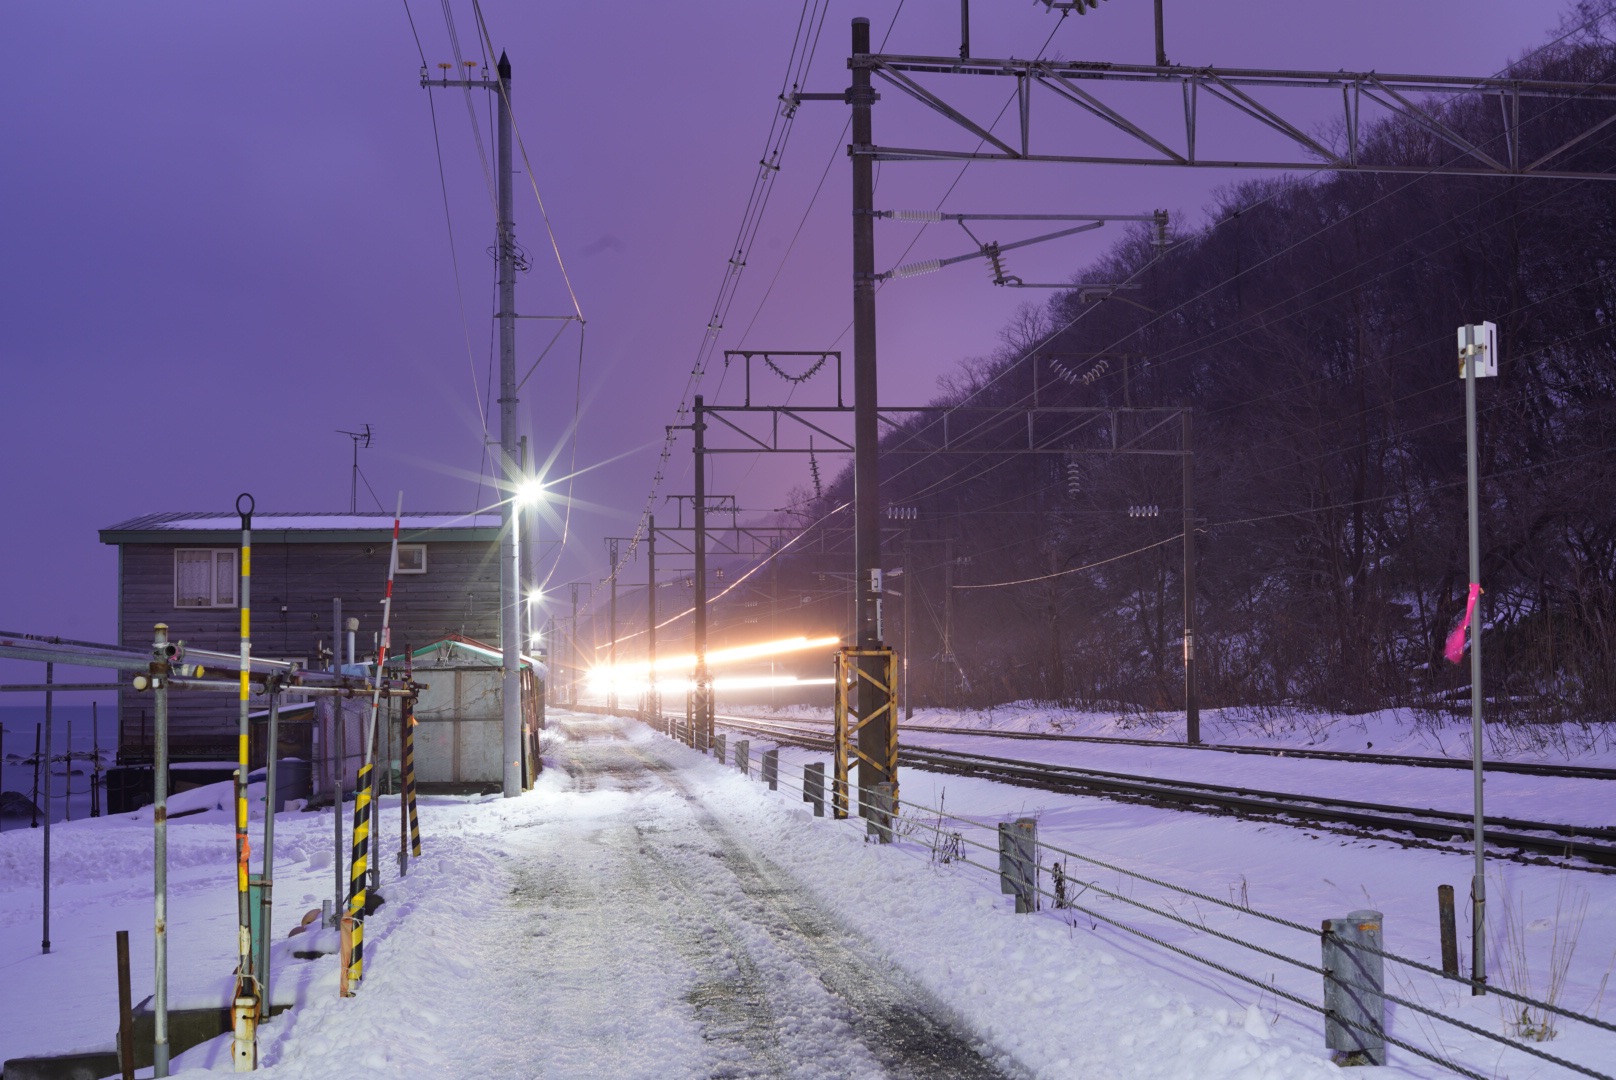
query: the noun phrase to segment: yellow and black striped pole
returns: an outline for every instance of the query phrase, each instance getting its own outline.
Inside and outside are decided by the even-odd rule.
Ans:
[[[419,858],[422,854],[417,812],[414,758],[414,730],[416,725],[415,710],[417,696],[414,692],[413,675],[413,658],[406,643],[405,654],[406,678],[412,692],[405,704],[402,723],[402,797],[408,813],[408,833],[411,857]]]
[[[373,765],[367,761],[359,770],[355,799],[348,912],[352,927],[346,986],[350,989],[361,980],[363,967],[363,925],[367,896],[366,887],[371,798],[370,781]]]
[[[361,981],[363,970],[363,924],[367,896],[366,875],[370,865],[368,857],[371,825],[376,739],[380,697],[385,678],[385,666],[390,643],[390,617],[393,585],[398,558],[398,542],[403,495],[400,491],[392,532],[392,541],[383,607],[383,616],[369,721],[365,741],[365,761],[358,774],[355,800],[350,877],[349,916],[352,923],[351,948],[345,986],[348,992]]]
[[[404,751],[404,796],[407,802],[411,856],[418,859],[422,853],[417,807],[414,759],[414,729],[417,723],[412,706],[405,716]]]
[[[235,508],[240,518],[241,534],[238,601],[240,616],[238,768],[235,777],[236,869],[238,897],[238,966],[233,1006],[233,1056],[236,1072],[256,1069],[256,1028],[259,1012],[257,985],[252,960],[251,911],[249,888],[249,858],[247,780],[249,771],[250,611],[251,523],[255,502],[250,494],[242,493],[236,500]]]

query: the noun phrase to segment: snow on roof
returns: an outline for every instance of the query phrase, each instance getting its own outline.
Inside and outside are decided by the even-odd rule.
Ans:
[[[255,531],[383,530],[391,532],[393,515],[385,512],[336,513],[311,512],[259,513],[253,516],[252,525]],[[153,531],[205,531],[240,530],[240,520],[238,514],[227,512],[162,512],[139,516],[108,527],[104,532]],[[494,513],[417,512],[404,514],[400,520],[401,530],[497,528],[501,526],[500,514]]]

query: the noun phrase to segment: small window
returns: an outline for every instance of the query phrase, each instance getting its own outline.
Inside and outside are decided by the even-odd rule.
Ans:
[[[426,544],[401,544],[398,548],[398,557],[397,574],[423,574],[427,573],[426,550]]]
[[[237,549],[175,549],[174,602],[176,608],[227,608],[236,606],[237,564]]]

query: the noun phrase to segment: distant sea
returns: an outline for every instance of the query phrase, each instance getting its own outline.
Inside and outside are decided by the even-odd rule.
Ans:
[[[62,758],[70,747],[76,759],[71,762],[71,773],[68,761],[57,761],[52,785],[54,794],[52,820],[61,820],[70,812],[62,793],[70,792],[74,819],[88,814],[91,762],[88,758],[96,744],[93,716],[99,712],[99,746],[104,767],[113,763],[117,747],[115,711],[109,703],[92,710],[91,704],[57,702],[52,707],[52,757]],[[0,705],[0,740],[0,790],[32,796],[35,770],[29,760],[34,756],[36,727],[43,739],[44,706],[40,703],[31,705]],[[8,830],[20,824],[16,817],[7,817],[0,827]]]

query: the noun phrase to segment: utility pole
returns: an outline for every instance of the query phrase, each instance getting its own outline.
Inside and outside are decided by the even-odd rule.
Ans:
[[[534,608],[535,598],[530,594],[538,582],[537,547],[538,498],[534,493],[538,490],[534,459],[530,452],[528,435],[520,438],[519,464],[522,480],[520,489],[530,496],[522,500],[520,510],[522,519],[519,567],[521,572],[517,593],[517,602],[521,612],[519,641],[521,650],[532,652],[534,636],[538,633]]]
[[[516,497],[522,475],[516,465],[518,406],[515,363],[515,251],[512,186],[512,122],[510,108],[511,64],[503,51],[497,65],[497,122],[498,218],[497,229],[500,365],[500,422],[501,472],[506,485],[506,497],[502,499],[501,566],[502,644],[503,796],[509,799],[521,794],[522,778],[520,652],[520,511]]]
[[[909,677],[912,652],[911,625],[911,607],[915,592],[918,588],[918,578],[914,570],[910,529],[905,528],[904,533],[902,608],[902,649],[901,662],[903,707],[905,721],[913,718],[913,703],[911,698]]]
[[[707,648],[707,615],[705,465],[705,437],[704,397],[696,394],[694,401],[694,418],[693,422],[695,471],[694,492],[694,600],[693,627],[695,662],[694,675],[694,724],[702,731],[701,746],[713,746],[713,714],[710,683],[706,660]]]
[[[1184,691],[1186,718],[1186,742],[1192,746],[1201,743],[1196,675],[1195,638],[1196,619],[1195,590],[1195,516],[1193,504],[1192,416],[1187,407],[1182,414],[1183,450],[1182,460],[1183,476],[1183,573],[1184,595]]]
[[[872,86],[870,68],[860,61],[870,53],[870,26],[868,18],[852,19],[852,84],[846,95],[851,107],[854,369],[855,635],[859,650],[881,649],[879,471],[873,160],[867,151],[873,144],[871,112],[876,96]],[[860,656],[857,698],[861,725],[858,732],[860,808],[867,806],[875,784],[897,780],[884,768],[872,767],[869,762],[886,762],[894,718],[889,707],[883,711],[875,680],[883,678],[880,660],[873,656]]]
[[[484,89],[494,94],[497,117],[496,253],[498,262],[498,313],[500,356],[500,442],[499,473],[502,484],[500,557],[502,666],[503,796],[514,798],[522,791],[521,626],[520,497],[522,470],[518,463],[518,402],[515,360],[516,326],[515,294],[516,256],[513,216],[513,142],[511,109],[511,63],[503,51],[497,63],[497,79],[428,79],[425,67],[421,71],[421,87]]]
[[[657,611],[655,547],[656,531],[654,513],[648,516],[646,542],[648,570],[647,589],[647,653],[648,665],[646,699],[646,708],[654,724],[660,724],[661,712],[657,689],[656,652]]]
[[[955,560],[952,538],[945,540],[944,568],[945,572],[943,637],[942,654],[944,667],[943,678],[943,703],[946,708],[952,703],[949,691],[952,686],[956,661],[952,646],[953,611],[954,605],[954,582]]]
[[[609,650],[608,661],[611,677],[608,681],[608,709],[615,712],[617,708],[616,675],[617,653],[617,592],[619,561],[619,552],[618,539],[614,537],[607,540],[610,567],[609,628]]]
[[[571,614],[569,625],[569,675],[568,684],[569,704],[577,705],[578,701],[578,678],[580,650],[578,639],[578,604],[579,582],[570,583]]]

